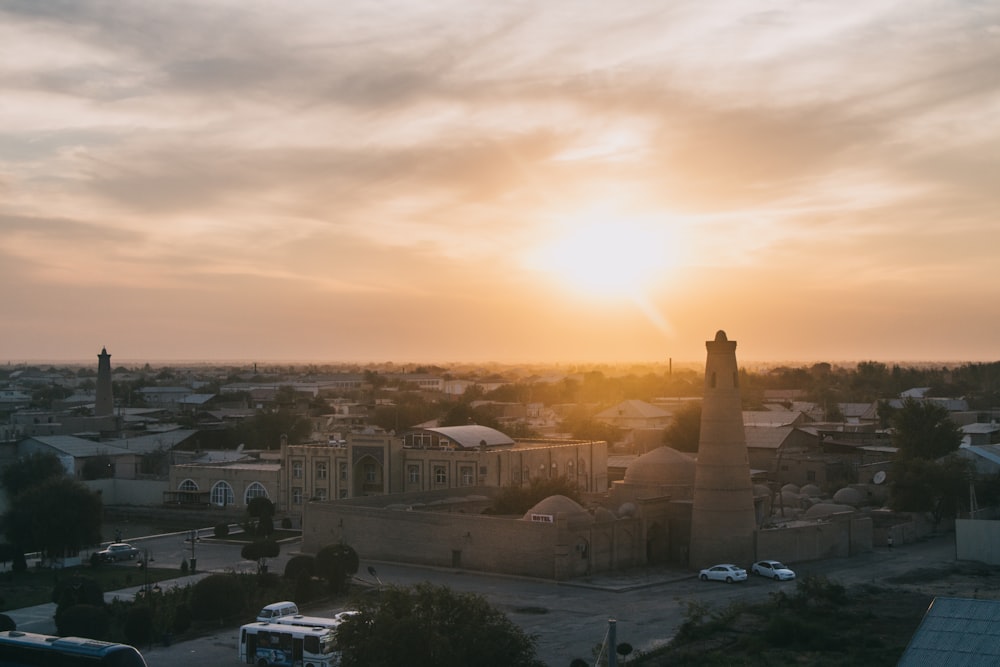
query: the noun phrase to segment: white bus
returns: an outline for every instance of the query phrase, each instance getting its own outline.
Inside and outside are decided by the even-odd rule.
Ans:
[[[335,635],[331,628],[316,626],[302,626],[262,622],[253,622],[242,626],[240,630],[238,652],[240,661],[245,664],[253,664],[259,667],[290,667],[294,665],[304,667],[336,667],[340,661],[340,654],[335,649]]]
[[[334,630],[350,616],[361,612],[351,610],[336,613],[332,618],[326,617],[308,616],[299,614],[277,618],[271,621],[273,624],[303,626],[304,627],[322,627]]]

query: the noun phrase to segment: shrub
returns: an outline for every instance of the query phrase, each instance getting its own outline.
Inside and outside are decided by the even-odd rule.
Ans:
[[[285,578],[292,580],[297,580],[302,576],[310,577],[314,576],[316,571],[315,560],[312,556],[306,555],[297,555],[290,558],[285,566],[284,574]]]
[[[110,626],[110,618],[106,609],[102,606],[87,604],[76,604],[56,613],[55,618],[57,634],[61,636],[76,636],[104,640],[108,638]]]
[[[190,606],[185,603],[180,603],[175,609],[172,627],[173,631],[179,634],[187,631],[190,627],[192,623],[192,611]]]
[[[127,642],[133,645],[146,645],[152,642],[154,630],[153,617],[153,613],[150,607],[145,605],[133,605],[129,611],[124,624],[123,633]]]
[[[287,530],[292,528],[292,520],[288,517],[284,517],[281,521],[281,528]]]
[[[7,631],[16,630],[16,624],[14,620],[9,616],[5,614],[0,614],[0,631]]]
[[[214,536],[218,538],[223,538],[229,536],[229,527],[228,523],[220,522],[214,526]]]
[[[213,574],[197,582],[193,587],[191,603],[194,618],[198,620],[206,620],[223,619],[237,615],[244,610],[245,594],[239,580],[235,575],[227,574]]]

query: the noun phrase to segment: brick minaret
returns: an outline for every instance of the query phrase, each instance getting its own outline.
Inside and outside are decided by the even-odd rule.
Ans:
[[[748,568],[754,557],[755,511],[739,389],[739,376],[735,352],[737,342],[728,340],[724,331],[719,330],[714,341],[706,341],[707,355],[700,433],[693,496],[689,565],[694,568],[704,568],[719,563],[732,563]]]
[[[99,361],[97,378],[95,408],[94,412],[95,416],[108,416],[113,415],[113,401],[111,371],[110,359],[111,355],[107,353],[106,348],[102,348],[102,352],[98,356]]]

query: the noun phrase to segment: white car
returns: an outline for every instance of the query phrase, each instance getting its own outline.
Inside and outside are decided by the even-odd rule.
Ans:
[[[135,560],[140,554],[140,550],[126,543],[112,543],[106,548],[98,552],[98,557],[102,560],[108,562],[115,562],[123,560]]]
[[[733,564],[719,564],[700,571],[699,578],[703,581],[715,580],[730,583],[747,580],[747,571]]]
[[[773,560],[762,560],[752,564],[751,573],[776,580],[794,580],[796,576],[794,572],[781,562]]]

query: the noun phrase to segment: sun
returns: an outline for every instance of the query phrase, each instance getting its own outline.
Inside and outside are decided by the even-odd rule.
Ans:
[[[579,219],[558,223],[551,236],[529,251],[525,260],[529,267],[550,275],[568,288],[588,296],[613,299],[624,298],[641,299],[662,283],[676,266],[677,246],[674,232],[669,224],[637,218],[615,218],[598,220]]]

